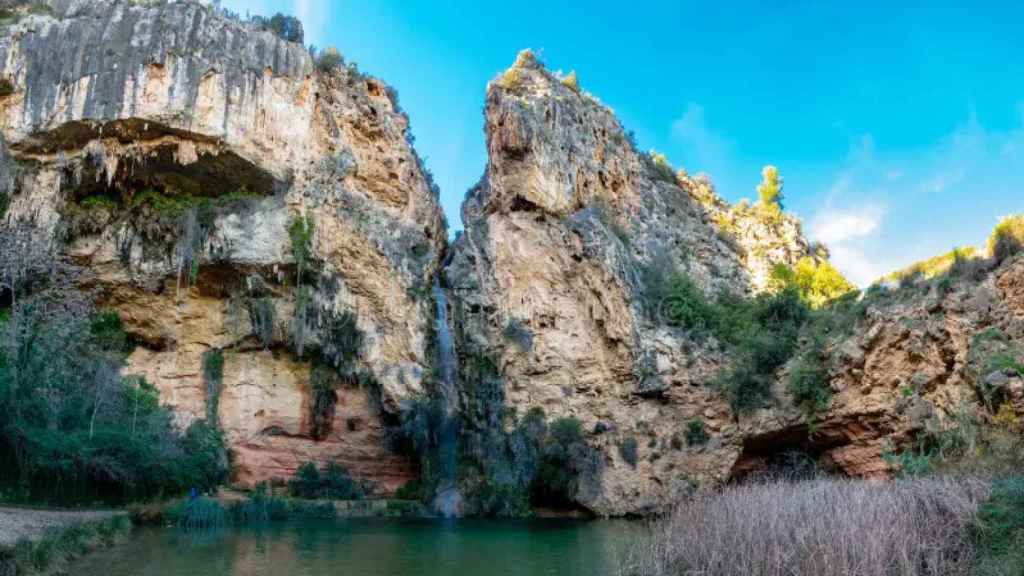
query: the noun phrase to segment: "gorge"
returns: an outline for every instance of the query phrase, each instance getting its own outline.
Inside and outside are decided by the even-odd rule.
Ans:
[[[640,151],[612,111],[568,77],[552,72],[528,49],[487,86],[483,116],[488,162],[462,205],[465,231],[450,240],[435,184],[415,149],[396,92],[379,79],[198,2],[51,0],[19,10],[0,35],[0,193],[4,228],[29,227],[36,243],[54,242],[79,268],[97,309],[117,315],[132,346],[120,371],[153,385],[181,430],[202,419],[219,427],[230,459],[229,486],[245,489],[289,483],[304,463],[340,466],[379,497],[411,495],[446,516],[519,516],[538,509],[600,517],[655,516],[697,490],[718,487],[774,468],[793,453],[831,473],[860,478],[890,478],[921,436],[950,426],[964,413],[1016,422],[1024,413],[1024,372],[992,358],[1020,360],[1024,334],[1024,259],[1015,253],[957,257],[936,274],[913,274],[859,293],[850,286],[825,298],[793,278],[832,271],[827,247],[807,240],[799,220],[769,201],[732,205],[719,198],[709,178],[675,170],[660,156]],[[814,376],[810,390],[794,387],[795,374]]]

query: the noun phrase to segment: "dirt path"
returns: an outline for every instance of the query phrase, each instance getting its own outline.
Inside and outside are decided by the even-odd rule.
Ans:
[[[23,538],[35,540],[41,537],[48,529],[56,527],[65,527],[86,522],[100,521],[126,512],[118,511],[69,511],[23,508],[0,506],[0,546],[12,544]]]

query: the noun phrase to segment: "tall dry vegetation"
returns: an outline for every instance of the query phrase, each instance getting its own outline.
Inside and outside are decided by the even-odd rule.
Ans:
[[[664,519],[651,525],[649,535],[627,552],[621,572],[628,576],[841,576],[864,575],[909,576],[953,576],[971,574],[974,557],[973,535],[976,510],[990,494],[990,483],[972,478],[930,477],[879,483],[852,480],[822,479],[793,482],[754,483],[696,495]]]

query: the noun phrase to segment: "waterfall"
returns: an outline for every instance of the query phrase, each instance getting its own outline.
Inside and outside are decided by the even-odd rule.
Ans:
[[[434,281],[432,292],[436,307],[435,323],[437,343],[438,385],[445,412],[445,421],[439,436],[439,450],[441,458],[441,466],[438,489],[433,504],[436,511],[444,517],[455,517],[461,515],[462,497],[457,486],[457,424],[459,399],[456,386],[458,375],[458,362],[454,347],[448,315],[448,303],[447,296],[438,276]]]

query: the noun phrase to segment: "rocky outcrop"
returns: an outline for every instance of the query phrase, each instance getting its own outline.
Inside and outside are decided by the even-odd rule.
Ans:
[[[449,247],[436,191],[408,139],[408,121],[390,88],[348,66],[322,66],[302,47],[195,2],[152,3],[92,0],[50,0],[44,9],[24,10],[0,32],[0,208],[5,223],[31,222],[44,240],[55,239],[87,270],[100,307],[118,312],[136,345],[125,370],[155,384],[183,426],[202,418],[219,423],[233,456],[233,481],[240,486],[289,477],[303,461],[336,462],[388,493],[417,476],[417,466],[393,449],[394,424],[419,409],[423,427],[438,419],[429,399],[443,396],[443,431],[423,443],[448,442],[442,469],[455,468],[454,414],[461,419],[463,458],[490,451],[537,457],[513,442],[528,414],[578,418],[585,432],[587,466],[576,492],[577,505],[604,516],[659,512],[696,486],[714,486],[765,468],[789,449],[809,454],[826,467],[854,476],[875,477],[892,473],[885,454],[969,411],[1015,421],[1024,413],[1024,379],[992,357],[1024,362],[1024,257],[976,267],[964,275],[869,293],[844,312],[843,327],[823,344],[832,401],[810,420],[789,398],[784,383],[793,363],[778,372],[773,405],[740,415],[711,383],[734,360],[715,338],[671,326],[665,320],[665,279],[681,271],[707,294],[753,295],[767,290],[773,266],[827,258],[827,251],[804,240],[799,221],[769,206],[724,203],[706,177],[676,173],[656,155],[639,152],[612,112],[570,79],[553,76],[527,51],[488,87],[484,114],[489,164],[463,205],[465,232]],[[438,485],[461,501],[454,477]]]
[[[968,276],[899,290],[875,290],[834,315],[841,327],[828,334],[823,351],[833,397],[827,410],[810,417],[794,405],[784,385],[795,360],[778,372],[771,405],[749,413],[735,413],[712,382],[734,360],[713,338],[666,326],[659,307],[657,285],[674,270],[683,271],[708,294],[727,292],[747,296],[767,289],[773,265],[827,257],[827,249],[807,243],[795,218],[756,204],[728,205],[716,195],[708,179],[674,172],[656,156],[638,152],[612,113],[570,81],[561,81],[526,52],[488,87],[485,122],[489,159],[485,174],[462,205],[466,231],[455,243],[444,276],[453,296],[455,325],[463,367],[463,395],[469,434],[490,424],[479,420],[481,402],[500,402],[503,428],[510,430],[531,410],[541,409],[547,418],[574,417],[581,421],[589,444],[599,450],[599,465],[582,476],[577,504],[601,515],[643,514],[661,510],[697,486],[714,486],[772,466],[791,451],[815,458],[820,466],[853,476],[886,477],[894,468],[885,454],[909,446],[921,433],[944,428],[965,410],[984,415],[980,379],[992,379],[1020,416],[1022,382],[1015,374],[986,374],[979,366],[978,335],[991,328],[1006,336],[998,344],[1012,349],[1022,336],[1019,289],[1024,261],[1008,263],[988,275],[981,263]],[[501,394],[481,397],[480,358],[493,362],[501,382]]]
[[[542,408],[548,417],[578,417],[603,455],[603,470],[584,491],[582,505],[600,514],[640,513],[665,506],[697,484],[726,478],[741,449],[728,439],[736,429],[721,397],[704,386],[725,362],[721,352],[657,321],[659,303],[647,294],[654,277],[682,268],[706,290],[746,294],[764,288],[771,263],[791,263],[811,253],[795,221],[787,217],[778,222],[789,234],[768,234],[739,216],[742,225],[723,230],[721,214],[730,212],[705,179],[691,179],[637,151],[613,113],[593,98],[546,71],[529,52],[522,53],[514,66],[488,86],[485,120],[489,161],[481,182],[469,193],[462,210],[466,231],[455,243],[444,275],[456,301],[455,319],[465,366],[477,355],[493,359],[504,382],[504,403],[521,417],[531,408]],[[708,446],[687,447],[683,438],[688,420],[705,419],[716,439]],[[637,462],[629,463],[619,447],[636,442],[640,450]],[[757,232],[771,238],[771,245],[758,241]]]
[[[320,71],[306,48],[222,16],[202,4],[52,0],[48,9],[24,14],[0,35],[0,76],[10,89],[0,98],[0,121],[7,167],[8,221],[30,221],[60,240],[91,273],[103,306],[119,312],[139,346],[129,359],[127,371],[146,375],[178,413],[183,425],[206,414],[213,400],[234,457],[235,481],[244,485],[290,475],[302,461],[336,461],[390,491],[416,474],[414,468],[387,446],[382,419],[398,413],[400,402],[421,392],[429,363],[428,334],[434,311],[427,295],[446,241],[445,225],[433,187],[408,141],[408,122],[388,86],[347,66]],[[341,376],[323,393],[331,397],[314,435],[315,369],[318,363],[332,364]],[[203,377],[203,354],[224,350],[223,391],[212,400]],[[338,337],[356,339],[349,353]]]
[[[920,435],[945,429],[964,417],[1016,426],[1024,414],[1024,379],[1019,371],[993,362],[998,356],[1024,366],[1024,258],[1016,257],[989,271],[994,264],[979,259],[970,273],[933,282],[921,281],[899,288],[868,291],[861,303],[862,316],[850,334],[834,342],[828,351],[830,380],[833,396],[829,409],[820,416],[811,437],[798,411],[786,407],[786,403],[748,418],[741,428],[746,450],[736,465],[742,469],[762,465],[764,458],[792,447],[806,446],[820,455],[822,463],[844,474],[861,477],[887,477],[895,470],[884,454],[909,447]],[[785,392],[780,389],[776,395],[785,400]]]

